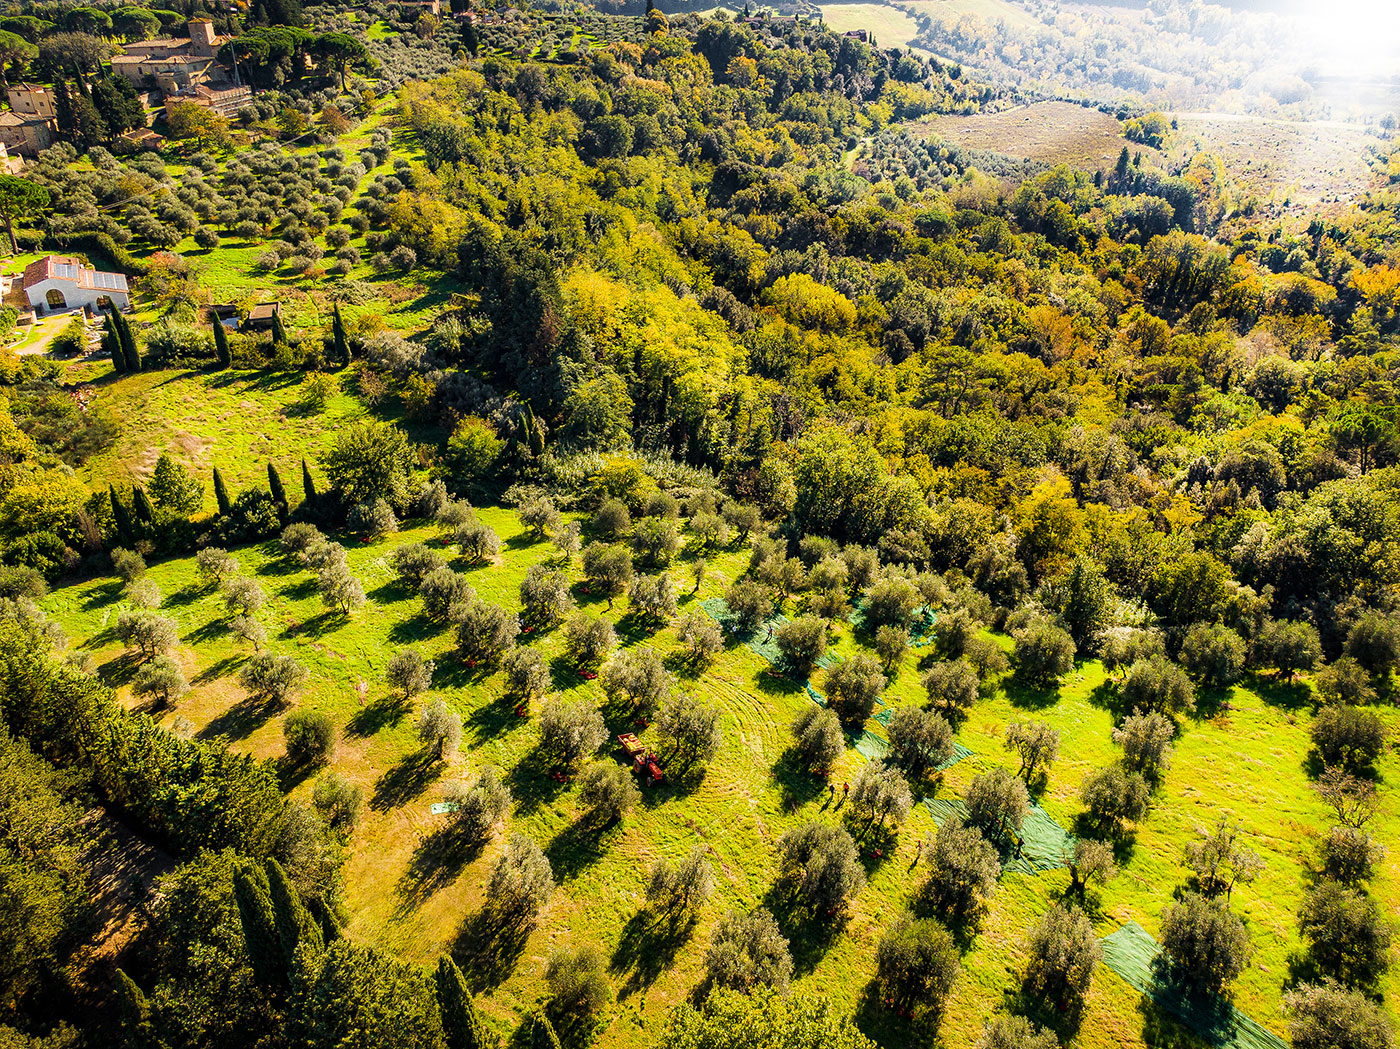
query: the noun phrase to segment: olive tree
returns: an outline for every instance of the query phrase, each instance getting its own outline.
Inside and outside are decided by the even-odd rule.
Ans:
[[[504,819],[510,808],[512,801],[509,789],[500,779],[495,769],[488,766],[482,769],[470,786],[460,786],[448,792],[445,799],[456,807],[453,813],[453,826],[462,839],[473,845],[482,843],[489,837],[494,827]]]
[[[615,654],[601,670],[598,680],[609,700],[627,702],[640,717],[648,720],[669,697],[674,686],[674,679],[655,649],[647,646],[641,646],[635,649],[624,649]]]
[[[205,547],[196,553],[196,564],[198,572],[207,585],[218,585],[227,577],[237,574],[239,570],[239,565],[236,559],[225,550],[215,547]]]
[[[835,762],[845,752],[845,738],[838,718],[834,712],[820,706],[810,705],[802,709],[794,720],[791,729],[794,739],[794,751],[800,764],[811,772],[824,772],[830,769]]]
[[[519,633],[519,623],[517,617],[498,606],[481,600],[476,600],[456,607],[453,611],[458,649],[464,660],[471,666],[495,666],[507,651],[514,647]]]
[[[1265,625],[1255,643],[1254,659],[1258,665],[1274,667],[1281,679],[1292,680],[1298,671],[1312,669],[1321,658],[1322,654],[1320,638],[1317,629],[1309,623],[1286,620],[1273,620]]]
[[[747,992],[759,987],[770,987],[782,994],[787,992],[793,967],[789,945],[772,914],[761,908],[747,914],[732,910],[717,923],[705,955],[706,973],[712,986]]]
[[[997,850],[977,828],[965,825],[958,819],[948,818],[939,828],[931,843],[922,851],[931,869],[926,890],[935,906],[943,913],[956,920],[965,920],[980,911],[995,889],[1001,868]]]
[[[1392,1049],[1393,1037],[1390,1021],[1379,1005],[1360,991],[1349,988],[1330,978],[1324,977],[1318,981],[1300,983],[1284,995],[1284,1005],[1289,1018],[1289,1032],[1293,1049]]]
[[[826,679],[828,703],[846,725],[860,726],[870,717],[876,703],[888,682],[876,659],[864,653],[858,653],[850,659],[835,664],[828,669]]]
[[[136,648],[144,658],[150,659],[174,649],[178,643],[178,625],[174,619],[157,615],[147,610],[134,611],[123,611],[118,614],[115,629],[116,636],[127,646]]]
[[[544,705],[539,717],[540,749],[547,759],[560,766],[570,768],[595,753],[607,737],[606,729],[602,716],[595,707],[586,702],[565,703],[559,700],[552,700]]]
[[[446,621],[452,608],[459,605],[463,605],[475,599],[476,595],[466,576],[444,567],[430,572],[422,581],[419,588],[425,614],[431,619],[439,622]]]
[[[1121,696],[1130,708],[1171,714],[1191,712],[1195,709],[1195,690],[1189,678],[1182,669],[1160,654],[1134,662],[1129,669],[1121,687]]]
[[[913,774],[918,774],[929,768],[937,767],[950,760],[953,754],[953,733],[948,721],[938,712],[907,705],[896,708],[891,716],[886,728],[894,760]]]
[[[533,629],[547,629],[556,625],[572,612],[575,606],[566,574],[542,564],[534,564],[528,570],[519,587],[519,595],[522,607],[521,618],[524,624]]]
[[[397,548],[390,557],[390,566],[399,580],[404,584],[417,590],[427,576],[433,572],[446,567],[446,562],[441,553],[433,550],[422,543],[410,543]]]
[[[1261,856],[1246,846],[1242,829],[1238,823],[1222,815],[1215,826],[1208,830],[1202,829],[1196,838],[1184,847],[1185,862],[1196,874],[1201,893],[1207,896],[1214,896],[1223,893],[1228,900],[1235,884],[1252,882],[1264,868],[1264,862]]]
[[[898,1010],[909,1012],[926,1009],[936,1014],[941,1013],[948,995],[960,972],[960,954],[948,930],[933,919],[916,919],[904,913],[886,926],[876,946],[876,975],[882,998]]]
[[[1122,763],[1125,770],[1142,775],[1151,783],[1157,782],[1165,770],[1169,767],[1175,728],[1169,718],[1155,711],[1144,713],[1137,711],[1125,717],[1119,727],[1113,730],[1113,739],[1124,751]]]
[[[1037,721],[1023,722],[1010,723],[1006,731],[1005,740],[1006,746],[1016,752],[1021,760],[1017,774],[1029,783],[1038,773],[1048,769],[1058,756],[1060,737],[1059,732],[1046,723]]]
[[[1078,838],[1065,857],[1065,862],[1071,878],[1070,889],[1083,903],[1085,899],[1088,887],[1092,883],[1106,885],[1117,877],[1118,870],[1112,849],[1108,844],[1086,838]]]
[[[239,680],[252,698],[277,705],[284,704],[306,684],[310,675],[307,668],[290,656],[262,652],[254,655],[239,672]]]
[[[1042,1028],[1023,1017],[1003,1014],[989,1022],[978,1045],[978,1049],[1059,1049],[1059,1039],[1053,1031]]]
[[[607,620],[578,611],[568,620],[564,629],[565,650],[572,664],[581,671],[592,671],[602,663],[616,643],[616,636],[611,623]]]
[[[827,626],[825,621],[815,616],[802,616],[779,625],[774,633],[774,641],[781,655],[784,668],[800,680],[805,680],[827,649]]]
[[[420,741],[430,745],[436,758],[444,760],[457,751],[461,741],[462,723],[461,716],[449,708],[443,699],[435,698],[424,704],[419,713],[416,724],[417,735]]]
[[[653,627],[665,624],[676,614],[677,592],[673,581],[666,572],[655,575],[641,575],[634,578],[629,593],[629,613],[639,622]]]
[[[598,761],[589,766],[582,775],[579,796],[580,804],[586,809],[589,820],[597,825],[606,825],[617,821],[640,800],[640,793],[629,771],[611,761]]]
[[[1180,657],[1185,668],[1206,687],[1225,687],[1239,680],[1246,662],[1246,646],[1242,637],[1231,628],[1218,624],[1197,623],[1192,625],[1182,643]]]
[[[913,805],[913,797],[907,781],[896,767],[877,762],[870,762],[863,766],[857,776],[848,798],[850,817],[859,825],[858,836],[863,837],[877,825],[883,830],[888,822],[898,829],[908,815]]]
[[[1066,631],[1044,620],[1036,620],[1015,634],[1014,660],[1018,678],[1031,688],[1044,689],[1056,686],[1062,676],[1072,670],[1076,649],[1073,639]]]
[[[334,723],[330,716],[324,712],[301,709],[291,713],[283,721],[286,759],[294,767],[306,767],[326,762],[335,748],[336,732]]]
[[[1392,930],[1374,897],[1356,888],[1325,880],[1318,882],[1310,891],[1299,914],[1299,925],[1311,958],[1321,972],[1354,986],[1369,986],[1388,969]]]
[[[854,841],[844,828],[824,823],[812,823],[786,831],[778,840],[779,863],[778,882],[783,888],[795,894],[814,914],[835,915],[865,887],[865,876]]]
[[[553,894],[554,884],[550,863],[535,841],[527,835],[517,832],[512,834],[505,849],[492,868],[487,884],[486,897],[491,907],[498,913],[517,923],[532,923]]]
[[[687,661],[692,668],[700,669],[708,665],[723,647],[723,635],[718,624],[699,608],[692,608],[683,615],[677,625],[677,639],[685,650]]]
[[[1355,885],[1370,879],[1376,866],[1384,855],[1384,850],[1369,834],[1357,828],[1344,826],[1333,826],[1322,840],[1319,847],[1322,871],[1326,877],[1346,885]]]
[[[736,582],[729,587],[725,595],[725,603],[729,612],[734,618],[737,628],[743,633],[750,633],[772,613],[772,594],[768,587],[748,579],[744,579]]]
[[[150,661],[144,664],[137,673],[132,685],[133,694],[139,696],[152,696],[157,706],[167,706],[185,694],[190,689],[180,665],[167,655],[158,655]]]
[[[1246,968],[1252,955],[1252,946],[1243,922],[1218,899],[1211,899],[1187,891],[1164,912],[1161,929],[1162,949],[1179,981],[1219,994]]]
[[[1116,832],[1124,822],[1136,822],[1146,815],[1150,802],[1150,788],[1146,779],[1139,773],[1126,771],[1120,764],[1113,764],[1092,772],[1085,777],[1081,785],[1081,798],[1092,820],[1101,828],[1110,832]]]
[[[385,678],[388,683],[400,692],[406,701],[429,689],[436,664],[413,648],[404,648],[395,653],[390,659],[385,669]]]
[[[923,682],[930,704],[945,717],[950,724],[960,723],[978,699],[980,682],[978,673],[967,659],[959,658],[935,664],[924,676]]]
[[[1373,712],[1350,704],[1331,704],[1321,709],[1314,718],[1310,731],[1313,745],[1325,765],[1341,768],[1352,774],[1368,773],[1384,749],[1387,736],[1385,725],[1379,716]]]
[[[548,691],[551,681],[549,670],[544,657],[538,649],[529,647],[519,647],[509,651],[501,661],[507,694],[524,702],[529,702],[542,697]]]
[[[1054,1005],[1056,1011],[1077,1013],[1081,1009],[1094,972],[1102,958],[1102,952],[1091,922],[1077,907],[1067,907],[1057,904],[1049,909],[1032,929],[1027,940],[1028,959],[1023,982],[1024,988],[1033,999]]]
[[[656,861],[651,868],[646,891],[646,899],[649,906],[672,919],[692,914],[710,898],[714,890],[713,871],[704,846],[695,846],[675,866],[663,858]]]
[[[678,766],[680,774],[684,775],[694,768],[706,766],[714,757],[722,740],[722,733],[717,708],[683,691],[672,694],[661,709],[656,724],[658,734],[666,750],[668,763]]]
[[[993,839],[1017,835],[1030,805],[1026,783],[999,767],[975,777],[969,787],[965,798],[968,824],[977,828]]]

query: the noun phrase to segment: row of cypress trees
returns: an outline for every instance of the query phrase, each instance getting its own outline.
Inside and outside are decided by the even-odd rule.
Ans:
[[[348,335],[337,303],[333,309],[332,328],[332,347],[335,360],[342,365],[348,365],[350,361]],[[223,370],[232,367],[232,357],[226,329],[216,316],[212,325],[218,368]],[[272,335],[274,345],[283,345],[287,343],[287,333],[279,311],[273,312]]]
[[[128,319],[120,311],[113,309],[106,312],[102,340],[102,344],[112,359],[114,369],[118,374],[139,372],[142,368],[142,362],[137,344]]]
[[[249,861],[233,876],[233,892],[253,979],[286,1018],[289,1027],[312,1044],[320,1043],[319,1034],[358,1032],[368,1035],[380,1017],[356,1014],[364,1001],[353,985],[378,982],[373,978],[388,968],[394,968],[427,993],[406,996],[394,1003],[411,1025],[440,1026],[447,1049],[483,1049],[496,1043],[483,1023],[461,970],[449,956],[441,957],[429,981],[421,971],[407,967],[374,948],[348,944],[332,912],[316,897],[305,902],[278,861],[269,858],[261,867]],[[159,1049],[164,1043],[149,1001],[136,983],[119,969],[117,975],[123,1033],[129,1044]],[[558,1037],[542,1016],[545,1029],[527,1043],[559,1049]]]

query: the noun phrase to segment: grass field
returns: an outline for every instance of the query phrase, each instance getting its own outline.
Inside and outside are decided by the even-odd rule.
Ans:
[[[879,48],[901,48],[909,46],[918,33],[917,23],[903,11],[885,4],[871,3],[832,3],[821,5],[822,20],[833,30],[840,33],[863,29],[874,35],[876,44]]]
[[[724,909],[770,902],[775,840],[787,827],[832,818],[821,784],[786,767],[787,724],[810,701],[793,683],[767,675],[760,657],[733,641],[708,672],[682,682],[720,707],[725,734],[721,751],[698,786],[656,788],[622,824],[599,837],[579,827],[574,787],[553,782],[532,755],[537,736],[532,719],[516,717],[497,674],[467,669],[451,654],[451,633],[422,619],[418,599],[395,584],[386,559],[397,544],[432,537],[420,526],[376,544],[345,543],[370,602],[348,619],[323,611],[310,573],[282,562],[272,543],[235,551],[244,571],[257,577],[271,597],[261,614],[273,648],[307,662],[313,678],[297,704],[330,713],[343,732],[333,766],[365,787],[370,806],[350,845],[345,871],[350,934],[422,963],[453,949],[465,963],[485,1011],[505,1032],[519,1014],[543,999],[543,960],[551,945],[571,939],[598,943],[611,961],[616,1003],[607,1009],[595,1042],[602,1049],[656,1042],[669,1009],[690,997],[702,978],[704,944]],[[1101,936],[1134,919],[1154,933],[1173,889],[1187,879],[1180,852],[1192,834],[1224,813],[1240,820],[1268,865],[1258,883],[1237,889],[1231,904],[1246,917],[1258,954],[1236,986],[1236,1004],[1270,1029],[1283,1030],[1280,995],[1299,947],[1294,918],[1306,888],[1313,836],[1328,823],[1304,776],[1308,724],[1307,687],[1260,681],[1206,699],[1206,715],[1187,721],[1153,813],[1122,846],[1123,875],[1090,899]],[[917,843],[935,829],[930,815],[918,805],[883,859],[866,858],[870,882],[835,935],[784,917],[796,964],[796,985],[830,995],[885,1047],[924,1041],[872,998],[873,950],[880,931],[913,897],[925,874],[914,865]],[[444,860],[429,807],[449,781],[468,778],[487,763],[500,769],[515,797],[509,827],[534,835],[551,859],[559,889],[528,939],[502,944],[476,923],[483,883],[501,839],[474,855]],[[975,755],[949,769],[937,793],[959,795],[976,773],[1011,760],[1000,742],[1007,722],[1034,716],[1060,729],[1064,743],[1040,802],[1063,826],[1073,826],[1082,775],[1116,757],[1110,738],[1118,704],[1099,664],[1079,666],[1055,696],[1009,690],[979,704],[957,736]],[[235,679],[245,655],[225,634],[219,595],[200,586],[190,558],[152,565],[149,575],[166,595],[165,611],[181,623],[180,661],[194,686],[174,711],[204,737],[225,736],[238,748],[271,758],[281,754],[280,714],[249,705]],[[942,1024],[942,1045],[974,1045],[986,1019],[1016,992],[1026,929],[1067,890],[1068,873],[1059,870],[1032,876],[1006,873],[979,932],[969,938],[960,977]],[[391,653],[411,643],[438,661],[433,690],[463,715],[462,752],[445,765],[430,762],[413,736],[413,712],[392,700],[381,676]],[[640,912],[647,866],[657,857],[679,855],[698,842],[710,849],[719,889],[694,929],[673,937],[651,928]],[[115,580],[99,579],[53,592],[45,607],[98,663],[104,679],[123,690],[135,670],[108,629],[124,602]],[[1196,1044],[1144,1006],[1128,985],[1101,967],[1075,1045],[1095,1047]],[[498,563],[465,569],[483,597],[514,610],[523,572],[553,549],[527,539],[511,511],[483,507],[479,514],[504,540]],[[1394,786],[1400,768],[1392,752],[1381,763],[1387,806],[1374,827],[1392,849],[1372,889],[1394,917],[1400,889],[1394,858],[1400,833]],[[611,615],[625,644],[675,648],[670,628],[651,634],[633,627],[623,600]],[[703,597],[718,594],[746,562],[745,550],[711,556]],[[885,694],[890,705],[921,700],[916,649]],[[604,701],[599,689],[553,661],[556,693]],[[863,759],[850,749],[833,774],[837,783],[851,778]],[[562,649],[556,632],[533,639],[552,660]],[[847,626],[836,641],[837,654],[850,654],[857,643]],[[612,733],[631,729],[627,714],[607,710]],[[579,592],[581,607],[607,615],[604,602]],[[690,591],[688,564],[672,566],[680,590]],[[309,780],[292,786],[298,797],[309,796]]]
[[[1124,146],[1144,154],[1144,161],[1161,160],[1155,150],[1127,140],[1122,134],[1122,125],[1113,117],[1094,109],[1063,102],[1041,102],[1004,111],[966,116],[932,116],[911,124],[911,129],[930,132],[955,145],[1057,164],[1066,163],[1088,170],[1111,169]]]

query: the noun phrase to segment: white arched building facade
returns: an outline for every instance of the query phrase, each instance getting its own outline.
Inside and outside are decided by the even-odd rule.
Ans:
[[[124,274],[96,270],[73,257],[49,256],[28,265],[23,274],[23,289],[29,303],[38,315],[72,309],[87,308],[96,312],[110,304],[119,309],[128,308],[130,300],[128,282]]]

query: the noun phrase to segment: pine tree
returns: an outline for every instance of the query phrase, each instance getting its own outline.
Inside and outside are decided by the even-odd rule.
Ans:
[[[305,945],[318,954],[324,946],[319,924],[302,903],[298,893],[283,869],[274,859],[267,859],[265,866],[278,942],[280,946],[284,968],[287,973],[294,972],[298,947]]]
[[[213,326],[213,336],[219,368],[224,369],[231,367],[232,362],[231,353],[228,342],[226,329],[220,319],[215,315]]]
[[[333,308],[332,334],[333,352],[336,361],[343,366],[350,364],[350,352],[348,339],[338,303]]]
[[[215,467],[213,471],[213,482],[214,492],[220,515],[225,516],[229,514],[231,509],[231,504],[225,484],[219,469]]]
[[[289,508],[286,493],[278,471],[274,463],[268,462],[269,487],[273,502],[277,506],[279,514],[285,514]]]
[[[283,322],[280,309],[274,309],[272,316],[272,336],[274,345],[287,343],[287,334]]]
[[[142,524],[149,525],[154,523],[155,511],[143,487],[136,486],[133,491],[133,507],[135,516]]]
[[[117,332],[110,312],[104,314],[104,328],[102,338],[102,345],[111,357],[115,373],[120,374],[124,373],[126,369],[125,359],[122,349],[120,338]]]
[[[276,924],[276,917],[265,874],[255,866],[248,866],[238,871],[234,879],[234,889],[250,963],[257,983],[267,989],[285,988],[287,982],[281,945]]]
[[[548,1018],[537,1011],[525,1020],[528,1029],[524,1042],[525,1049],[562,1049],[558,1036]]]
[[[303,457],[302,464],[302,477],[305,502],[311,506],[315,505],[317,498],[317,494],[314,481],[306,461]]]
[[[134,535],[133,525],[130,514],[122,502],[118,493],[114,486],[109,486],[109,495],[111,502],[114,521],[119,534],[124,540],[130,540]]]
[[[461,971],[451,958],[445,955],[440,958],[435,974],[436,993],[447,1049],[482,1049],[486,1044],[486,1037],[468,987]]]

